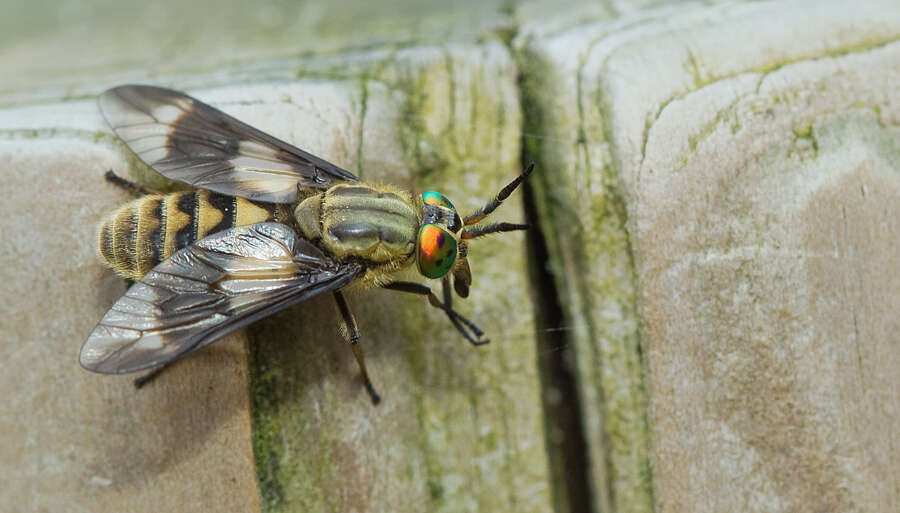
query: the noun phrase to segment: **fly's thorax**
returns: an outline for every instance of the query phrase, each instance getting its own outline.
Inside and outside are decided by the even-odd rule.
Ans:
[[[406,193],[389,187],[356,183],[336,185],[325,192],[305,199],[295,209],[296,222],[303,236],[312,240],[319,240],[324,248],[339,258],[359,258],[376,265],[398,264],[406,261],[414,254],[418,231],[421,223],[421,211]]]
[[[326,193],[319,193],[305,198],[298,204],[294,210],[294,216],[296,224],[301,235],[306,239],[316,241],[322,239],[321,222],[321,206]]]

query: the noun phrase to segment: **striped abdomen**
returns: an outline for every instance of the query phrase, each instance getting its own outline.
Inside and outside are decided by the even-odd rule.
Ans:
[[[363,184],[339,184],[325,192],[306,199],[296,208],[295,217],[301,232],[308,239],[321,241],[321,245],[338,258],[355,257],[364,259],[375,264],[399,263],[413,255],[421,219],[415,205],[407,194],[390,188]]]
[[[233,227],[267,221],[282,222],[289,218],[290,212],[288,206],[253,202],[245,199],[218,194],[204,190],[194,190],[161,195],[149,195],[128,203],[101,222],[98,232],[98,247],[102,259],[119,274],[127,278],[138,279],[175,252],[212,233]]]

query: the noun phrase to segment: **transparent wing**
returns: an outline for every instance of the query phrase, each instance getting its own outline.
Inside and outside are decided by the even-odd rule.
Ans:
[[[133,286],[112,306],[92,332],[82,348],[80,362],[88,370],[103,373],[127,373],[167,363],[208,344],[239,328],[317,294],[347,285],[362,273],[360,264],[338,262],[321,251],[308,241],[297,236],[290,227],[276,223],[259,223],[253,225],[237,227],[211,235],[180,251],[158,265]]]
[[[323,189],[338,181],[359,181],[352,173],[267,134],[183,93],[153,86],[125,85],[108,90],[100,96],[99,103],[103,115],[114,131],[145,163],[164,176],[197,187],[263,202],[290,203],[296,199],[298,186]]]

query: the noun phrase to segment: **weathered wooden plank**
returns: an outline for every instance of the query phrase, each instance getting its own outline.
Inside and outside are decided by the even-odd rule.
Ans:
[[[559,20],[540,21],[520,32],[526,148],[545,167],[560,170],[553,187],[536,187],[550,252],[580,376],[600,509],[628,511],[736,511],[890,510],[898,501],[895,431],[897,404],[896,306],[900,298],[895,277],[898,195],[898,12],[891,2],[869,2],[848,8],[841,2],[685,4],[627,14],[613,21],[560,28]],[[652,448],[653,497],[645,485],[647,449]],[[641,387],[648,392],[650,439],[641,412]],[[646,381],[641,381],[641,357],[645,358]]]
[[[583,506],[605,511],[888,509],[899,501],[892,428],[896,422],[896,279],[898,115],[896,97],[899,21],[891,2],[867,2],[849,11],[839,2],[678,3],[612,1],[572,10],[536,1],[513,9],[482,1],[468,11],[400,9],[389,19],[377,14],[351,27],[342,17],[285,8],[238,20],[251,31],[276,19],[277,30],[265,31],[238,53],[222,42],[243,40],[229,14],[196,18],[205,4],[195,3],[155,46],[140,28],[124,39],[113,22],[76,44],[72,34],[110,17],[101,16],[33,36],[4,29],[0,68],[18,70],[0,77],[0,176],[8,199],[0,209],[4,357],[9,369],[0,382],[7,401],[0,405],[0,474],[9,485],[0,494],[2,509],[175,510],[440,510],[571,511]],[[463,212],[476,208],[520,169],[520,152],[538,164],[532,183],[554,280],[548,279],[543,261],[532,262],[534,283],[526,284],[521,233],[481,239],[470,251],[475,279],[471,300],[458,302],[493,338],[492,346],[473,350],[421,299],[377,290],[352,296],[373,378],[386,400],[372,408],[357,381],[355,364],[336,328],[337,315],[328,297],[285,312],[250,329],[250,373],[241,335],[177,366],[149,390],[134,395],[127,379],[84,375],[74,360],[82,338],[124,286],[100,268],[93,254],[93,222],[128,197],[99,180],[106,168],[125,170],[155,186],[171,187],[135,161],[107,131],[92,100],[95,94],[116,82],[148,80],[190,90],[238,117],[353,170],[372,181],[445,192]],[[544,385],[542,415],[538,374],[572,373],[571,390]],[[537,291],[539,339],[536,351],[528,290]],[[496,217],[520,220],[518,194]],[[188,25],[195,36],[181,47],[180,30]],[[514,40],[512,54],[499,42]]]

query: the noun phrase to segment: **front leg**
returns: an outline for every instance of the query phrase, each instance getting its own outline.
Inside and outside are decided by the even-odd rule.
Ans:
[[[484,332],[473,323],[452,308],[452,297],[448,278],[444,278],[442,282],[444,302],[441,302],[428,286],[412,282],[394,282],[384,286],[382,288],[393,290],[427,296],[430,304],[435,307],[444,311],[457,330],[474,346],[484,345],[489,343],[490,339],[482,339]]]

